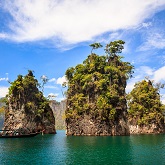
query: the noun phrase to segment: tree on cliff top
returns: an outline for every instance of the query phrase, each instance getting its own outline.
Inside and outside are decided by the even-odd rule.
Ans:
[[[127,95],[128,103],[128,109],[129,119],[132,120],[133,123],[139,125],[145,125],[155,123],[163,123],[164,121],[163,112],[165,109],[164,105],[161,103],[160,99],[159,88],[162,86],[158,85],[154,85],[152,81],[148,80],[143,80],[140,82],[136,83],[133,90]]]
[[[92,51],[95,49],[97,49],[103,47],[100,43],[95,43],[88,45],[92,47],[91,53],[92,55]]]
[[[99,117],[104,120],[115,120],[118,116],[121,111],[126,111],[126,104],[125,93],[126,81],[130,76],[131,78],[133,66],[128,62],[122,62],[122,57],[117,54],[122,52],[124,41],[121,40],[117,41],[111,42],[107,44],[105,49],[106,55],[102,56],[97,55],[93,53],[87,57],[87,59],[83,61],[83,64],[79,64],[75,67],[68,68],[65,74],[68,81],[67,100],[67,104],[66,117],[67,119],[71,118],[75,118],[80,116],[84,114],[90,114],[94,117]]]

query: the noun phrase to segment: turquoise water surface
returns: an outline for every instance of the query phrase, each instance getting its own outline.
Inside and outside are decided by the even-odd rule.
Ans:
[[[118,164],[129,165],[127,164],[140,165],[165,165],[165,135],[145,135],[131,136],[109,137],[95,137],[93,136],[89,137],[83,136],[85,137],[68,137],[65,135],[65,131],[57,131],[57,135],[43,135],[45,136],[37,135],[36,137],[17,139],[0,139],[0,165],[31,165],[66,165],[86,165],[90,164],[97,165],[106,165],[110,164],[114,165]]]

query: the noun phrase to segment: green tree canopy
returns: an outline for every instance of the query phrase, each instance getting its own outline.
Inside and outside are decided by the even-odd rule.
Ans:
[[[5,97],[7,97],[7,106],[10,103],[13,108],[17,109],[21,109],[22,105],[24,105],[26,113],[33,114],[36,116],[36,120],[40,120],[45,114],[48,115],[47,113],[48,109],[50,109],[49,105],[49,101],[44,97],[42,92],[39,89],[39,84],[37,79],[35,79],[35,77],[33,73],[33,71],[29,70],[27,75],[23,76],[22,75],[18,75],[17,79],[13,82],[11,82],[11,86],[9,88],[9,94]]]
[[[109,44],[106,45],[105,52],[111,56],[115,56],[116,54],[121,53],[124,48],[124,46],[122,46],[126,43],[124,41],[120,40],[116,41],[114,41],[109,43]]]
[[[160,96],[159,91],[160,84],[158,85],[154,85],[152,81],[148,80],[143,80],[140,82],[136,83],[133,90],[127,95],[128,103],[128,110],[129,118],[134,119],[135,119],[136,123],[136,124],[140,125],[147,124],[155,122],[163,122],[164,118],[163,115],[164,107],[160,100]]]
[[[100,43],[95,43],[88,45],[92,47],[91,53],[92,55],[92,51],[95,49],[97,49],[103,47]]]
[[[95,117],[100,117],[105,120],[113,120],[117,117],[121,110],[125,109],[126,105],[125,93],[126,81],[132,74],[133,66],[128,62],[121,61],[122,57],[117,54],[122,52],[124,41],[119,40],[112,42],[106,46],[106,55],[100,56],[93,53],[87,57],[87,59],[83,61],[83,63],[71,68],[67,69],[66,74],[65,74],[68,81],[67,100],[67,104],[66,117],[68,118],[73,117],[77,117],[83,114],[91,114]],[[95,45],[90,45],[94,48],[95,48]],[[109,52],[110,49],[110,54]]]

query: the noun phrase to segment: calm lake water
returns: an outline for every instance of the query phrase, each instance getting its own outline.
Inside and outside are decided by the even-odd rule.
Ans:
[[[137,165],[165,165],[165,135],[147,135],[133,136],[111,137],[68,137],[65,135],[65,131],[57,131],[57,135],[45,135],[43,136],[39,135],[35,137],[30,138],[16,139],[0,139],[0,165],[22,165],[20,164],[29,165],[66,165],[86,165],[90,164],[97,165],[111,165],[122,164],[126,165],[130,164]]]

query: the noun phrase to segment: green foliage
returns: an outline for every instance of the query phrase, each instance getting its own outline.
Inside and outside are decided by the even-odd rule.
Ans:
[[[143,81],[136,83],[133,90],[127,95],[128,105],[128,110],[129,118],[133,118],[136,119],[138,125],[148,124],[154,122],[159,122],[163,120],[163,115],[164,107],[160,100],[159,89],[159,85],[154,86],[153,84],[154,83],[149,80],[143,80]]]
[[[0,107],[0,115],[5,113],[5,107],[3,106],[4,107]]]
[[[125,93],[126,81],[132,75],[132,71],[133,67],[129,62],[123,62],[121,57],[115,53],[121,53],[123,47],[124,41],[119,40],[112,42],[106,46],[106,55],[102,56],[97,55],[93,53],[87,57],[87,59],[83,61],[83,63],[76,66],[77,67],[72,67],[67,70],[65,74],[68,81],[67,100],[67,104],[66,117],[67,119],[72,118],[77,118],[84,114],[89,114],[89,113],[93,115],[93,117],[98,117],[104,120],[115,120],[115,116],[116,118],[118,109],[124,109],[126,105]],[[98,45],[93,44],[91,45],[94,49]]]
[[[114,41],[109,43],[109,44],[106,45],[105,52],[110,55],[116,55],[116,53],[121,53],[124,48],[124,46],[122,46],[126,43],[124,41],[120,40],[116,41]]]
[[[88,45],[92,47],[91,54],[92,54],[93,49],[97,49],[103,47],[100,43],[95,43]]]
[[[27,75],[23,76],[22,75],[18,75],[17,79],[13,82],[11,82],[11,86],[9,88],[9,93],[6,97],[7,103],[7,105],[11,104],[11,106],[15,109],[20,109],[24,104],[25,108],[25,112],[28,114],[33,114],[35,115],[37,120],[41,119],[45,116],[43,115],[47,115],[48,109],[50,109],[49,105],[49,101],[44,97],[42,92],[40,91],[39,90],[39,85],[38,81],[33,74],[34,73],[30,70],[29,70]],[[43,81],[47,81],[45,78]]]

